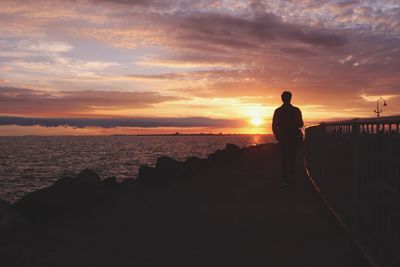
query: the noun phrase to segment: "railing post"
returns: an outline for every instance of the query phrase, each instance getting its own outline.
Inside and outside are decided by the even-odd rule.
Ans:
[[[326,162],[325,164],[326,156],[326,149],[325,145],[326,133],[326,126],[323,124],[320,125],[319,134],[319,139],[320,137],[319,144],[319,152],[320,160],[320,168],[319,186],[319,187],[322,193],[325,189],[326,169]]]
[[[353,197],[352,218],[351,229],[354,235],[356,235],[358,226],[359,208],[359,202],[360,170],[360,125],[355,118],[352,123],[352,171],[353,193]]]

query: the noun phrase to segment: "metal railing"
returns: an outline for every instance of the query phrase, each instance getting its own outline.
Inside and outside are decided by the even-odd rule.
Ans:
[[[306,168],[324,198],[334,210],[353,237],[365,249],[375,262],[382,266],[400,266],[400,177],[400,116],[369,119],[358,119],[325,123],[306,128],[305,153]]]

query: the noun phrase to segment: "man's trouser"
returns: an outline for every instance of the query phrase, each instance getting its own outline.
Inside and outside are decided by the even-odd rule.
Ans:
[[[281,152],[281,166],[282,178],[284,183],[288,183],[293,182],[289,180],[294,176],[296,168],[296,164],[297,148],[295,142],[280,142]]]

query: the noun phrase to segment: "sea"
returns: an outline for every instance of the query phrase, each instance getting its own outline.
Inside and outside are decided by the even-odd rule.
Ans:
[[[223,149],[228,142],[243,147],[265,143],[276,142],[272,135],[170,135],[162,136],[156,135],[154,136],[36,136],[0,137],[0,198],[13,203],[27,193],[51,185],[56,180],[64,176],[74,176],[84,169],[89,168],[95,170],[103,179],[114,175],[119,181],[129,178],[136,178],[140,165],[154,166],[157,159],[162,156],[169,156],[181,161],[191,156],[204,158],[218,149]]]

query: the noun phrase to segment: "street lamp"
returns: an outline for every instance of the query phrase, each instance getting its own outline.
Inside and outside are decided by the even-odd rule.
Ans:
[[[380,113],[382,113],[382,109],[380,109],[379,104],[380,101],[383,101],[383,106],[387,106],[386,100],[381,97],[377,100],[376,104],[377,108],[376,106],[376,110],[374,110],[374,113],[376,113],[378,118],[380,117]]]

